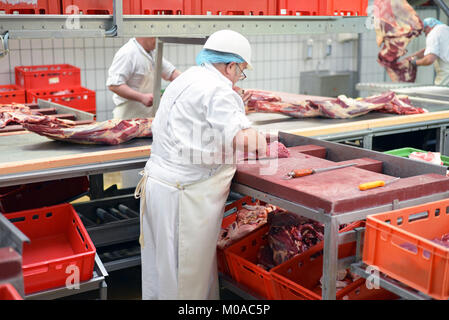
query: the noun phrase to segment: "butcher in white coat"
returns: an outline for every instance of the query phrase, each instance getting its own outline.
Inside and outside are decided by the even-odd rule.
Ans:
[[[419,51],[412,55],[411,54],[412,63],[418,66],[428,66],[433,64],[436,74],[434,82],[435,85],[445,86],[449,86],[449,27],[433,17],[423,19],[424,32],[426,35],[426,48]]]
[[[244,70],[251,67],[251,49],[249,41],[239,33],[229,30],[222,30],[211,34],[197,58],[197,65],[190,68],[169,84],[164,94],[152,125],[153,137],[151,155],[146,165],[143,177],[136,190],[136,197],[141,197],[142,295],[142,299],[219,299],[219,292],[216,259],[216,246],[224,211],[224,207],[236,168],[232,158],[236,150],[266,154],[266,137],[254,129],[246,116],[242,98],[233,88],[236,82],[245,78]]]

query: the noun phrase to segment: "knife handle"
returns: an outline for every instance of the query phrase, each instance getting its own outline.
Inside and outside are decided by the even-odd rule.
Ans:
[[[314,172],[313,171],[312,169],[297,169],[299,170],[294,170],[291,172],[291,176],[294,178],[301,177],[305,176],[310,175]]]
[[[385,181],[380,180],[378,181],[374,181],[360,184],[359,187],[360,190],[363,191],[370,189],[376,188],[379,187],[385,186]]]

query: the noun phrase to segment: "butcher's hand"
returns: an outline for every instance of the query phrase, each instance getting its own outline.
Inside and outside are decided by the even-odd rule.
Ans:
[[[411,56],[409,59],[411,64],[415,67],[417,67],[416,58],[416,56]]]
[[[246,105],[248,101],[251,96],[251,91],[249,91],[239,88],[241,87],[234,86],[233,89],[235,91],[240,95],[245,105]]]
[[[148,107],[152,106],[153,104],[153,94],[149,93],[145,94],[142,94],[140,101],[143,104]]]

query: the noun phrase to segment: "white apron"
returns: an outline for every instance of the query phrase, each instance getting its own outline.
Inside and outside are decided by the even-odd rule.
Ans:
[[[159,175],[161,168],[153,164],[150,170],[146,170],[136,190],[136,197],[141,196],[141,235],[140,240],[142,248],[142,299],[219,299],[219,291],[216,258],[216,246],[223,216],[225,203],[229,193],[231,181],[236,171],[235,165],[225,165],[213,176],[205,180],[186,185],[165,182],[160,177],[164,175],[169,178],[170,173],[165,172]]]
[[[436,85],[445,86],[449,86],[449,63],[444,62],[441,58],[437,58],[434,63],[434,67],[435,69],[436,75],[434,83]]]
[[[152,117],[152,107],[147,107],[141,103],[133,100],[129,100],[116,106],[113,111],[113,117],[116,119],[120,119],[125,120],[135,118],[141,118]],[[138,91],[142,93],[152,93],[154,88],[153,85],[154,81],[154,77],[153,73],[150,69],[144,76],[142,83]]]

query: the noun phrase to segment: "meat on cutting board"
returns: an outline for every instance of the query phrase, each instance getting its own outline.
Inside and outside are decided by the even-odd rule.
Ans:
[[[406,47],[412,39],[420,35],[423,29],[423,24],[419,17],[406,0],[374,0],[374,23],[376,34],[377,45],[382,46],[378,56],[378,62],[385,67],[392,81],[411,82],[415,81],[417,72],[416,67],[412,65],[408,59],[398,60],[407,53]]]

